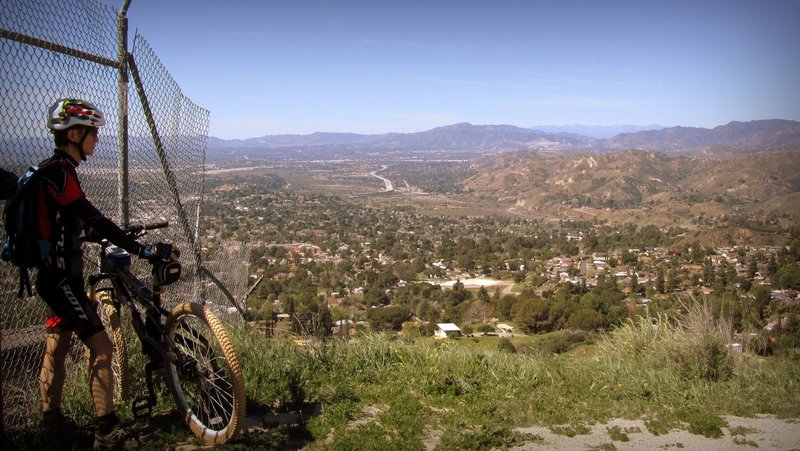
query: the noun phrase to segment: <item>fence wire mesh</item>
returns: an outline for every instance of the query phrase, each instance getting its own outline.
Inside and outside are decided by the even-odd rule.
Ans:
[[[217,253],[211,261],[213,267],[201,272],[202,255],[198,233],[203,194],[203,175],[209,113],[186,98],[143,37],[136,35],[129,58],[131,74],[126,103],[119,95],[119,67],[125,67],[118,56],[118,12],[106,4],[92,0],[60,1],[54,0],[0,1],[0,85],[0,166],[18,174],[52,154],[53,140],[45,126],[46,109],[62,96],[90,100],[104,112],[108,123],[102,128],[95,154],[77,170],[88,198],[107,216],[119,224],[124,220],[120,202],[127,200],[129,224],[140,223],[167,218],[171,228],[152,232],[142,240],[149,242],[164,241],[176,243],[183,251],[184,278],[166,289],[165,307],[188,301],[209,300],[218,309],[232,314],[230,297],[218,294],[227,291],[236,300],[243,299],[247,288],[247,261],[250,249],[247,245],[221,246],[228,253]],[[17,298],[18,268],[0,262],[0,313],[3,425],[6,431],[28,426],[36,418],[29,413],[39,411],[37,375],[43,352],[45,304],[35,296],[24,300]],[[119,128],[128,126],[128,167],[122,170],[119,157],[122,147]],[[87,247],[87,276],[96,266],[97,254]],[[209,287],[208,272],[226,284],[233,280],[231,287]],[[127,111],[127,124],[119,122],[119,110]],[[130,186],[126,200],[121,182],[126,178]],[[135,273],[146,274],[144,265],[135,264]]]

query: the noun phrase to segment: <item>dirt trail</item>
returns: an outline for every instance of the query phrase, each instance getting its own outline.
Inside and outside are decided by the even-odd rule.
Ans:
[[[592,450],[609,449],[624,450],[667,449],[700,450],[704,451],[715,450],[800,450],[800,419],[779,419],[773,416],[760,416],[753,418],[726,416],[727,427],[722,428],[724,436],[716,439],[693,434],[684,430],[674,430],[662,435],[655,435],[649,432],[642,420],[629,420],[615,419],[606,424],[594,425],[588,434],[577,435],[570,437],[555,434],[547,427],[522,428],[517,431],[540,436],[544,441],[524,445],[513,449],[519,451],[549,449],[575,449]]]

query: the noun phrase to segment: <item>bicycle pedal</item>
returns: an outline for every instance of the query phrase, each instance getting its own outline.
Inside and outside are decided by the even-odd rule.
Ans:
[[[152,409],[155,405],[155,402],[152,401],[150,397],[145,396],[141,396],[133,400],[132,403],[131,408],[133,416],[137,419],[148,418],[152,416]]]

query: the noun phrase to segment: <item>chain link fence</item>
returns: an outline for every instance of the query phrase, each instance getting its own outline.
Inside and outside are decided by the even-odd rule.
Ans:
[[[165,290],[166,308],[181,302],[204,300],[230,317],[241,320],[239,300],[243,299],[247,288],[247,264],[250,247],[245,245],[223,246],[204,267],[198,231],[203,197],[204,169],[209,113],[186,98],[143,37],[136,35],[129,54],[127,47],[127,1],[120,11],[94,0],[30,0],[0,2],[0,85],[0,166],[19,174],[52,154],[53,140],[45,125],[46,110],[59,98],[72,97],[90,100],[104,112],[108,123],[100,130],[100,140],[94,155],[78,169],[82,185],[89,199],[107,216],[119,224],[136,224],[167,218],[170,228],[151,232],[142,240],[174,242],[183,250],[184,279]],[[43,353],[45,304],[35,296],[28,299],[17,298],[18,268],[0,262],[0,313],[3,425],[6,431],[29,424],[39,409],[37,376]],[[87,276],[96,266],[97,254],[87,247]],[[145,264],[133,267],[136,273],[145,274]]]

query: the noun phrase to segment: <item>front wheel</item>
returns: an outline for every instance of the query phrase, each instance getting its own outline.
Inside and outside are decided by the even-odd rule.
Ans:
[[[193,303],[183,303],[174,308],[166,321],[166,347],[174,351],[175,361],[166,355],[164,363],[166,379],[183,418],[195,435],[210,444],[224,443],[239,432],[245,416],[245,384],[243,374],[232,344],[223,326],[217,317],[203,306]]]

